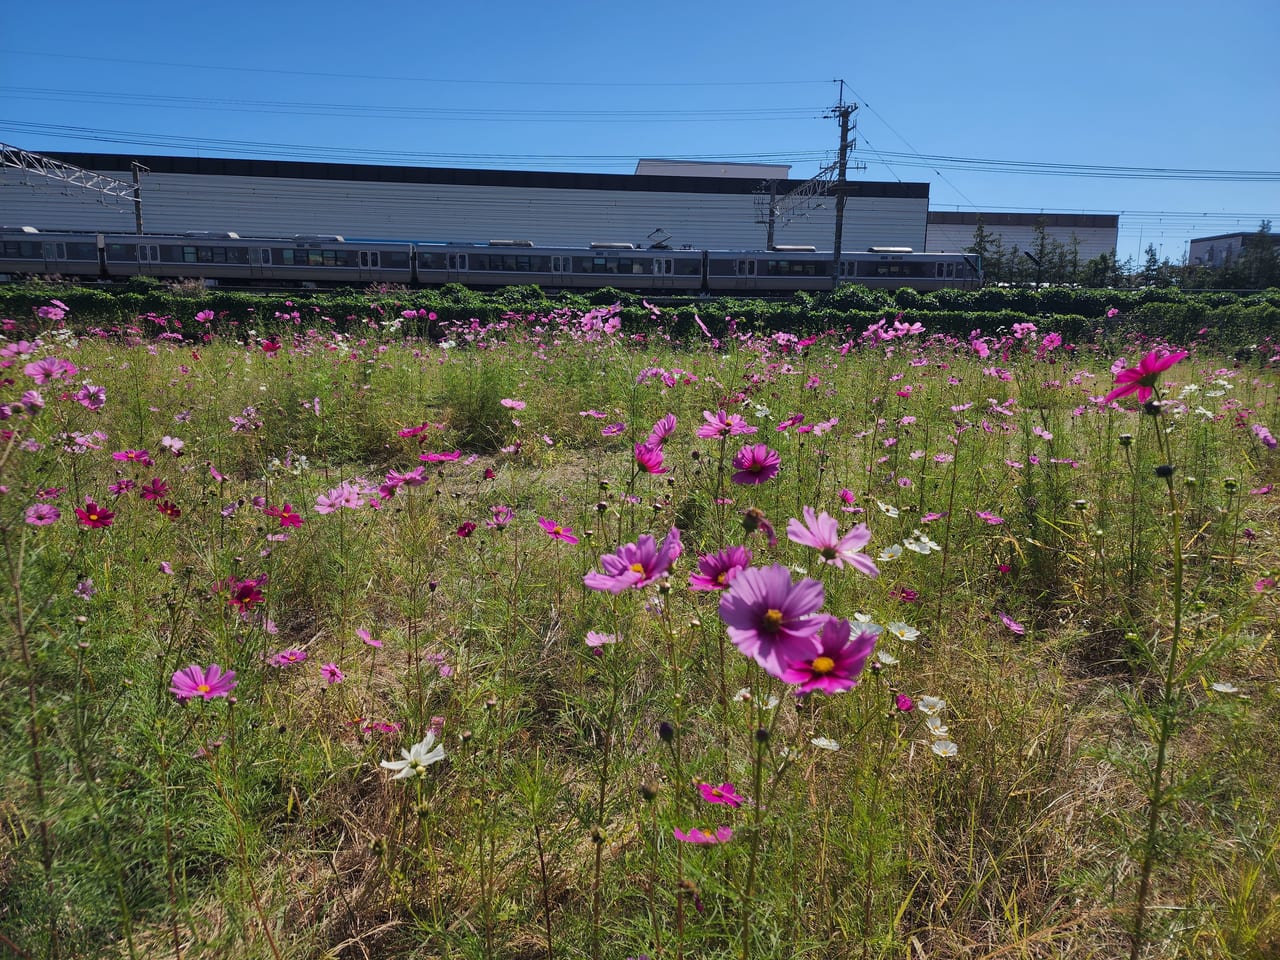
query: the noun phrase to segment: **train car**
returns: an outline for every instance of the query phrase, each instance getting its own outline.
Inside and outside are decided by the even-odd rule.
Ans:
[[[296,236],[292,238],[243,238],[234,233],[169,236],[107,235],[104,254],[106,275],[113,278],[140,275],[177,279],[190,278],[244,285],[319,286],[388,282],[407,284],[412,281],[412,245],[407,243],[347,243],[342,236]]]
[[[766,294],[827,290],[832,288],[833,255],[810,247],[777,247],[769,251],[709,251],[707,255],[707,290],[712,293],[740,292]],[[981,267],[979,259],[973,255],[937,253],[918,253],[906,248],[872,248],[865,252],[841,254],[836,276],[840,283],[853,283],[875,288],[909,287],[923,291],[953,288],[972,289],[981,285]]]
[[[90,233],[44,233],[31,226],[0,227],[0,278],[7,280],[31,276],[57,276],[79,279],[97,279],[101,274],[100,250],[103,235]]]
[[[610,287],[643,293],[681,295],[737,293],[767,295],[829,290],[838,282],[885,288],[911,287],[921,291],[981,286],[981,260],[973,255],[916,253],[906,248],[876,248],[842,255],[837,266],[831,254],[808,247],[778,247],[765,251],[644,248],[625,242],[596,242],[587,247],[538,246],[527,240],[495,240],[484,244],[349,240],[339,235],[256,238],[229,232],[155,235],[42,232],[32,227],[0,228],[0,280],[43,275],[85,280],[114,280],[137,276],[203,280],[210,284],[289,287],[358,286],[379,283],[431,286],[454,282],[484,290],[532,283],[549,290],[586,290]]]
[[[605,286],[635,291],[698,294],[703,288],[703,252],[696,250],[639,249],[632,243],[593,242],[588,249],[563,247],[536,247],[532,241],[495,240],[484,244],[416,244],[418,282],[427,286],[453,282],[480,288],[491,288],[532,283],[549,290],[597,289]]]

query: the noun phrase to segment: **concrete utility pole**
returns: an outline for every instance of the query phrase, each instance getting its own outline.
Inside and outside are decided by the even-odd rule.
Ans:
[[[136,234],[143,235],[142,200],[141,192],[140,173],[150,173],[149,168],[136,161],[131,162],[133,181],[133,200],[135,211]]]
[[[833,289],[839,285],[839,265],[842,252],[842,241],[844,214],[848,191],[847,178],[849,152],[851,148],[850,131],[852,126],[851,117],[858,107],[856,103],[844,103],[843,91],[845,84],[843,80],[839,80],[840,88],[839,102],[828,115],[837,117],[840,124],[840,138],[837,165],[837,175],[834,187],[836,196],[835,219],[835,232],[833,244],[832,279]]]

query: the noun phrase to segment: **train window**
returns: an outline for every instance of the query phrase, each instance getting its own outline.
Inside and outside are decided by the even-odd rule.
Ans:
[[[97,259],[97,249],[95,244],[89,243],[67,243],[68,259],[75,260],[85,260],[89,261]]]
[[[184,246],[182,249],[182,260],[186,263],[193,263],[197,262],[197,249],[193,246]]]
[[[675,262],[676,270],[676,274],[680,276],[700,276],[702,272],[702,266],[701,259],[688,258],[684,258]]]
[[[736,263],[736,272],[738,276],[756,276],[756,260],[738,260]]]
[[[653,275],[672,275],[674,272],[672,259],[661,258],[653,260]]]
[[[468,269],[468,255],[464,253],[449,253],[447,260],[449,270],[455,270],[464,271]]]
[[[442,270],[446,268],[446,254],[443,252],[423,252],[420,250],[418,255],[419,265],[421,268],[429,270]]]
[[[113,261],[132,261],[138,259],[138,252],[135,244],[127,244],[113,243],[107,245],[107,259]]]
[[[13,259],[36,259],[42,257],[40,245],[27,241],[7,241],[2,244],[4,258]]]
[[[64,242],[48,242],[44,244],[44,253],[46,258],[60,260],[66,260],[66,246]]]
[[[272,252],[270,248],[260,248],[260,264],[269,266],[272,262]]]

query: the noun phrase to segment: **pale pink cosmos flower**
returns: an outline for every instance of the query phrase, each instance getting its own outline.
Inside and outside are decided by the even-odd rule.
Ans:
[[[538,520],[540,527],[551,537],[574,545],[580,541],[574,534],[571,528],[565,527],[545,518],[540,517]]]
[[[170,690],[180,702],[185,702],[195,697],[200,697],[207,701],[214,698],[228,696],[237,684],[234,671],[223,671],[219,664],[215,663],[206,668],[193,664],[174,673],[172,679]]]
[[[758,428],[745,422],[740,414],[728,414],[723,410],[718,410],[714,415],[709,411],[704,411],[703,415],[706,422],[697,429],[696,436],[702,439],[721,439],[733,435],[748,435],[758,432]]]
[[[878,569],[870,558],[859,552],[870,543],[871,534],[866,524],[859,524],[841,538],[839,534],[837,521],[824,511],[819,515],[809,505],[803,508],[804,524],[794,518],[788,520],[787,535],[791,541],[817,549],[820,561],[842,568],[847,563],[871,578],[878,576]]]
[[[780,677],[789,663],[817,655],[820,645],[817,636],[824,626],[825,618],[814,616],[824,603],[824,589],[820,582],[806,578],[795,584],[787,567],[776,564],[763,568],[751,567],[737,574],[719,605],[719,616],[726,626],[727,635],[743,654],[752,658],[772,676]]]

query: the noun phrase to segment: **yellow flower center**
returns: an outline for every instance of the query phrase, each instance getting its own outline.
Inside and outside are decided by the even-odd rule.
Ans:
[[[642,563],[637,562],[630,565],[629,569],[633,572],[638,574],[642,574],[645,572]]]
[[[210,692],[211,688],[208,684],[201,684],[197,686],[197,692],[201,693],[205,693]]]
[[[764,628],[771,631],[777,630],[780,626],[783,620],[783,613],[776,609],[771,608],[765,612],[762,618]]]
[[[715,577],[715,582],[720,585],[724,585],[725,581],[726,573],[722,572]]]
[[[835,668],[836,664],[832,658],[824,656],[819,656],[812,662],[811,667],[812,671],[816,674],[827,674],[832,672]]]

